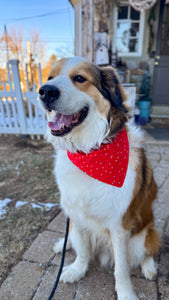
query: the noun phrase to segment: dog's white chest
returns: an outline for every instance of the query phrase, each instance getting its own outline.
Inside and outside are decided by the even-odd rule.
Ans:
[[[81,223],[85,222],[86,225],[86,219],[97,220],[102,224],[102,221],[107,223],[111,222],[115,223],[119,221],[119,220],[126,210],[129,204],[131,199],[134,186],[135,177],[135,173],[129,168],[127,174],[125,182],[122,188],[115,187],[101,182],[92,178],[84,173],[80,170],[68,159],[66,151],[58,151],[55,167],[55,171],[56,179],[60,189],[61,195],[61,205],[67,215],[68,215],[73,219],[79,219]]]

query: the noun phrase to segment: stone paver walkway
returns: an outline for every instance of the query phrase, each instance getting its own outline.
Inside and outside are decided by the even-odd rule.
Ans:
[[[52,249],[54,244],[59,237],[64,236],[66,221],[61,211],[48,226],[45,231],[39,234],[30,247],[24,254],[22,260],[14,267],[9,275],[0,288],[0,299],[5,300],[46,300],[51,292],[59,267],[61,255],[55,255]],[[157,277],[152,281],[145,280],[139,269],[131,271],[131,278],[140,299],[147,300],[169,300],[169,142],[158,142],[146,134],[146,144],[145,146],[149,160],[150,160],[154,170],[154,175],[159,189],[157,201],[154,207],[157,227],[160,232],[163,236],[163,243],[159,254],[156,258],[159,265]],[[113,270],[109,269],[101,269],[97,262],[91,265],[86,277],[74,285],[60,283],[53,299],[62,300],[86,300],[90,299],[97,300],[111,300],[116,299],[114,278],[113,277]],[[75,257],[73,251],[66,252],[65,265],[71,263]]]

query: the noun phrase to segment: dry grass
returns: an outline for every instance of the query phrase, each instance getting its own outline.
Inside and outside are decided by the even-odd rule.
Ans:
[[[54,152],[51,145],[49,145],[42,140],[35,140],[33,141],[28,138],[24,138],[12,136],[0,136],[0,199],[10,198],[12,200],[8,205],[7,213],[5,214],[3,219],[0,220],[0,283],[2,283],[12,267],[18,262],[24,252],[29,246],[38,233],[44,230],[49,222],[58,212],[60,206],[56,206],[47,212],[44,208],[32,208],[31,204],[40,202],[45,203],[58,203],[59,199],[59,195],[53,173],[53,158]],[[16,208],[15,205],[17,201],[27,201],[26,205]]]

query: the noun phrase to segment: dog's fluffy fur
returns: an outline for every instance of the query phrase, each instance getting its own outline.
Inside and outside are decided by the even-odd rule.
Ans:
[[[71,265],[64,267],[61,277],[61,281],[72,283],[85,276],[91,259],[97,254],[102,266],[114,265],[114,272],[116,283],[116,289],[119,300],[134,300],[138,299],[131,284],[128,266],[133,267],[140,265],[145,278],[151,279],[156,273],[156,266],[152,256],[159,251],[159,238],[157,233],[154,229],[154,224],[152,208],[152,203],[155,199],[157,190],[151,167],[144,154],[142,132],[131,123],[128,119],[126,96],[115,72],[112,68],[100,68],[82,58],[77,57],[58,61],[49,73],[49,79],[42,88],[46,85],[58,87],[59,93],[58,99],[50,101],[41,96],[43,104],[46,109],[50,121],[57,112],[65,115],[69,115],[80,112],[84,107],[88,107],[88,113],[84,120],[65,135],[55,136],[48,127],[47,138],[53,145],[57,151],[54,173],[61,193],[61,205],[66,215],[70,217],[72,222],[72,229],[70,233],[67,248],[71,247],[75,250],[77,257]],[[124,185],[120,188],[103,183],[90,177],[77,168],[67,157],[67,149],[71,152],[82,151],[87,154],[93,149],[99,148],[101,144],[110,142],[125,125],[127,130],[129,142],[129,164]],[[55,252],[62,251],[63,240],[55,244]]]

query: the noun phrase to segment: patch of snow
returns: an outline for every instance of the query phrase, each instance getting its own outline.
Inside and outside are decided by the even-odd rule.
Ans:
[[[43,205],[41,206],[46,207],[44,208],[48,211],[53,207],[57,206],[59,204],[55,203],[56,204],[52,203],[44,203],[38,202],[38,204]]]
[[[53,204],[55,203],[44,203],[38,202],[38,204],[32,203],[31,204],[32,207],[35,208],[45,208],[45,210],[49,211],[51,208],[58,205],[57,203]],[[35,199],[32,199],[32,201],[35,201]]]
[[[26,204],[28,203],[25,201],[17,201],[15,205],[15,208],[17,208]]]
[[[41,208],[43,207],[34,203],[31,203],[32,208]]]
[[[7,204],[11,202],[12,200],[8,198],[7,198],[3,200],[0,200],[0,219],[2,219],[4,214],[6,213],[6,208]]]
[[[145,294],[144,293],[140,293],[139,296],[140,299],[145,299]]]

